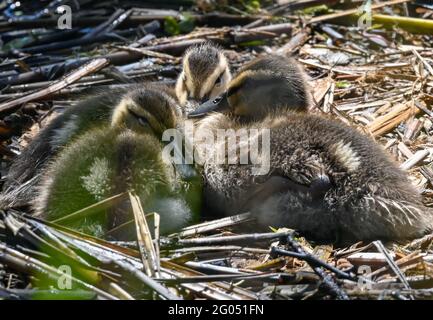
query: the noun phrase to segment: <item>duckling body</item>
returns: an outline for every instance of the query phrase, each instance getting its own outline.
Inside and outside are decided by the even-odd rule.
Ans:
[[[176,94],[181,105],[183,106],[187,113],[193,110],[197,102],[204,101],[217,96],[223,93],[231,79],[231,75],[228,62],[222,50],[218,47],[207,41],[206,43],[190,47],[184,54],[182,65],[183,69],[178,78],[176,84]]]
[[[13,162],[9,170],[3,189],[3,193],[0,197],[0,207],[16,207],[25,206],[29,204],[35,196],[36,186],[39,183],[41,175],[47,165],[58,153],[63,148],[73,141],[76,137],[90,129],[103,125],[109,125],[112,120],[114,109],[129,92],[139,92],[139,90],[155,89],[160,91],[169,100],[173,102],[176,98],[174,91],[165,86],[150,84],[132,86],[128,88],[116,89],[108,93],[99,94],[93,97],[88,98],[74,106],[71,107],[51,121],[31,142]],[[178,104],[172,102],[173,106]]]
[[[433,216],[430,209],[423,206],[421,196],[410,183],[406,176],[375,142],[353,129],[330,119],[313,115],[295,113],[288,116],[268,118],[257,124],[242,125],[242,129],[270,128],[270,170],[266,175],[256,176],[252,174],[253,165],[220,165],[209,162],[204,163],[205,189],[205,199],[207,206],[229,215],[241,212],[250,211],[262,225],[294,228],[316,239],[333,240],[409,239],[421,236],[432,227]],[[239,122],[222,115],[210,115],[205,125],[208,129],[212,122],[219,128],[239,129]],[[263,142],[260,136],[255,138]]]
[[[129,129],[106,128],[102,127],[89,131],[63,150],[46,171],[39,187],[40,193],[34,203],[35,214],[50,221],[58,219],[113,196],[126,192],[136,192],[146,213],[157,212],[161,217],[161,232],[165,233],[176,230],[196,220],[200,209],[201,193],[199,177],[187,181],[182,179],[173,166],[163,160],[161,150],[162,146],[160,140],[150,134],[137,133]],[[67,226],[98,237],[105,237],[107,232],[131,221],[133,217],[126,199],[112,208],[103,209],[89,217],[65,222]],[[136,225],[132,224],[111,235],[117,239],[133,239]]]
[[[225,95],[202,105],[192,113],[192,117],[208,115],[196,123],[196,131],[227,129],[257,129],[260,134],[249,137],[249,144],[265,143],[263,129],[269,129],[269,172],[263,175],[252,175],[253,164],[239,164],[240,145],[230,146],[236,150],[237,164],[219,164],[213,162],[214,158],[206,158],[203,165],[205,185],[205,197],[208,207],[214,207],[228,214],[250,211],[263,226],[282,226],[296,229],[316,239],[345,241],[378,239],[391,240],[409,239],[422,235],[433,227],[433,212],[423,205],[420,196],[405,175],[374,141],[342,123],[320,116],[299,112],[299,108],[272,102],[273,84],[278,85],[278,75],[272,79],[272,73],[264,84],[257,74],[243,71],[232,81]],[[225,143],[205,148],[217,150],[226,147]],[[197,149],[202,148],[198,141]]]

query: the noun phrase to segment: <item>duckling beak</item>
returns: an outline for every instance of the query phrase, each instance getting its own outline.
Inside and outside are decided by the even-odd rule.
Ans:
[[[195,111],[188,113],[188,118],[193,118],[202,117],[211,112],[224,112],[228,110],[229,106],[226,93],[222,95],[218,97],[207,101],[198,106]]]

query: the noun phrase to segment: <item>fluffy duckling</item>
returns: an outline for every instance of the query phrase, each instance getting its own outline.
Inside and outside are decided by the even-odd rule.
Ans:
[[[230,214],[249,210],[261,224],[294,228],[316,239],[326,240],[352,241],[377,239],[392,240],[402,240],[420,236],[433,227],[433,215],[431,210],[423,205],[420,195],[411,184],[407,177],[374,141],[342,123],[320,116],[299,112],[292,112],[291,103],[274,103],[280,81],[278,77],[249,71],[240,73],[230,84],[227,91],[223,96],[205,103],[192,113],[191,117],[208,116],[197,122],[197,132],[208,129],[214,132],[220,129],[269,129],[269,155],[261,155],[269,160],[269,172],[264,175],[252,175],[253,164],[239,165],[239,144],[235,148],[236,164],[216,164],[211,157],[204,160],[205,200],[209,207],[213,206]],[[302,94],[288,90],[288,101],[300,101],[300,105],[307,104]],[[249,137],[251,143],[259,143],[264,133]],[[213,146],[214,150],[225,147],[225,143]]]
[[[175,90],[180,104],[189,111],[192,107],[186,103],[192,100],[192,103],[197,102],[203,102],[209,99],[217,96],[223,93],[231,79],[231,74],[229,68],[228,62],[222,50],[218,47],[207,41],[206,43],[190,47],[185,53],[183,60],[183,69],[177,80]]]
[[[116,89],[108,93],[102,93],[86,99],[78,104],[71,107],[51,121],[14,160],[7,175],[3,189],[3,193],[0,197],[0,207],[19,207],[26,206],[31,202],[35,195],[35,186],[39,183],[41,174],[50,160],[57,155],[58,152],[85,131],[103,124],[109,124],[111,120],[115,108],[129,92],[133,92],[140,89],[145,90],[159,87],[158,85],[146,84],[142,84],[126,88]],[[180,108],[176,102],[176,94],[165,86],[161,92],[174,108]]]
[[[230,83],[226,92],[212,100],[211,99],[199,109],[189,113],[188,117],[192,118],[201,116],[209,111],[217,105],[220,110],[228,108],[227,99],[228,95],[233,99],[241,97],[236,103],[235,116],[241,116],[243,120],[251,116],[250,120],[257,118],[262,118],[278,109],[285,109],[293,111],[306,112],[313,101],[307,83],[307,77],[302,68],[294,59],[277,55],[269,55],[254,60],[242,67],[236,77]],[[244,90],[240,93],[237,92],[241,86]],[[244,95],[245,92],[249,94]]]
[[[55,220],[113,196],[124,192],[133,191],[138,195],[146,213],[157,212],[161,215],[161,232],[168,232],[179,229],[197,218],[201,200],[201,178],[193,174],[186,176],[178,173],[174,165],[165,159],[162,150],[161,136],[166,129],[176,127],[178,114],[175,103],[162,87],[153,88],[148,87],[135,90],[124,96],[113,110],[109,127],[104,125],[87,131],[65,147],[43,173],[41,181],[38,186],[39,193],[33,203],[35,214],[49,220]],[[111,209],[102,208],[91,216],[65,222],[66,225],[92,235],[102,237],[108,234],[116,239],[134,239],[134,224],[129,223],[133,218],[127,199]]]

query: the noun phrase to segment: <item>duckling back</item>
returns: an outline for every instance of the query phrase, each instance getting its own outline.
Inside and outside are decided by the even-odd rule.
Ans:
[[[333,120],[313,115],[297,115],[289,118],[287,122],[272,130],[271,146],[279,146],[272,149],[271,158],[274,162],[271,166],[278,169],[282,175],[299,184],[310,186],[308,193],[311,198],[313,191],[311,185],[325,175],[329,181],[328,189],[319,198],[301,202],[310,204],[310,211],[287,210],[287,204],[295,198],[289,191],[279,202],[280,208],[286,210],[280,221],[296,219],[308,230],[310,222],[314,227],[313,219],[316,219],[315,234],[328,238],[333,234],[325,234],[334,229],[340,239],[361,240],[384,239],[409,239],[421,236],[433,227],[433,217],[432,210],[424,206],[419,192],[414,188],[404,172],[400,170],[379,145],[354,129]],[[302,223],[304,213],[310,212],[312,220],[307,224]],[[291,142],[282,144],[288,137]]]

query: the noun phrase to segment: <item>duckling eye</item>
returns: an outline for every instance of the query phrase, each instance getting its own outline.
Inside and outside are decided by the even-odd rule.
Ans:
[[[220,85],[222,82],[222,75],[223,77],[222,73],[217,79],[215,82],[215,85]]]
[[[149,123],[147,119],[143,117],[139,116],[138,119],[139,124],[143,126],[145,126],[149,125]]]
[[[141,116],[138,114],[130,110],[131,114],[136,118],[140,125],[145,126],[149,125],[149,121],[145,117]]]
[[[211,102],[214,104],[218,104],[222,99],[222,97],[218,97],[216,98]]]

